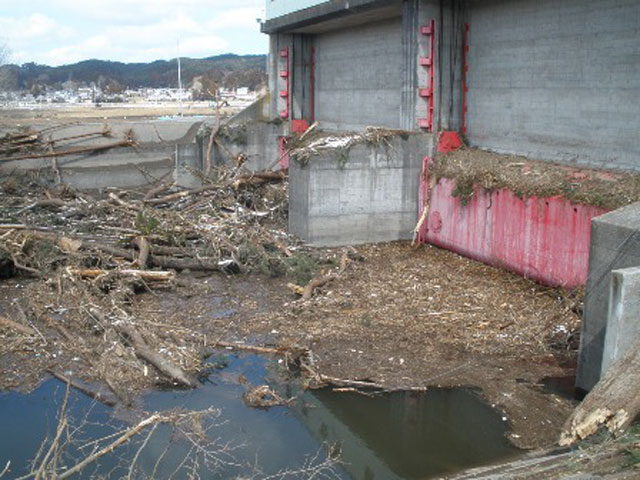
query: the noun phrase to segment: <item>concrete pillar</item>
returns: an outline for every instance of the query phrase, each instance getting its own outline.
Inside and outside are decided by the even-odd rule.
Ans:
[[[640,267],[632,267],[626,269],[612,270],[611,275],[611,281],[608,312],[601,370],[601,378],[613,363],[623,356],[631,344],[637,339],[640,332]]]
[[[611,271],[640,265],[640,203],[636,203],[595,218],[592,222],[591,242],[589,258],[589,273],[587,282],[576,386],[578,390],[586,392],[592,389],[600,378],[609,306],[609,298],[611,279]]]
[[[300,34],[293,35],[292,62],[291,103],[292,113],[292,119],[300,119],[311,120],[312,91],[311,84],[312,58],[313,36]]]
[[[203,164],[202,149],[200,145],[195,143],[181,144],[176,145],[175,156],[174,180],[177,186],[185,188],[195,188],[201,186],[202,182],[196,172],[203,170]]]
[[[418,48],[419,18],[419,0],[404,0],[403,7],[402,21],[403,25],[402,40],[403,62],[403,75],[400,118],[400,127],[405,130],[416,130],[417,125],[416,114],[416,102],[418,98],[418,58],[419,52]]]

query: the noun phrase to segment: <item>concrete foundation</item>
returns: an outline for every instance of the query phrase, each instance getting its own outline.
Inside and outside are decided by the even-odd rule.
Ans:
[[[394,137],[389,147],[361,144],[351,148],[342,161],[338,161],[339,152],[323,153],[310,159],[308,165],[303,166],[293,157],[290,164],[289,231],[316,246],[332,246],[410,239],[417,220],[418,208],[418,189],[423,157],[432,154],[433,136],[416,134],[403,137]]]
[[[607,320],[601,372],[602,377],[610,366],[623,356],[630,346],[640,335],[640,267],[631,267],[633,268],[615,270],[611,272],[611,285],[609,299],[609,308]]]
[[[589,274],[587,282],[582,331],[576,387],[583,391],[589,391],[599,380],[602,368],[611,283],[611,271],[640,265],[640,203],[636,203],[595,218],[592,223],[591,244],[589,258]]]

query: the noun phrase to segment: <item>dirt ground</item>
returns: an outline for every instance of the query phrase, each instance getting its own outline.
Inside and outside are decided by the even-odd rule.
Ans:
[[[42,108],[26,109],[14,109],[4,108],[0,109],[0,127],[32,126],[57,122],[78,122],[101,121],[107,119],[136,119],[155,118],[163,116],[172,116],[181,114],[187,117],[204,115],[214,118],[216,114],[216,109],[209,106],[207,102],[186,102],[181,110],[177,104],[162,104],[155,106],[142,106],[134,104],[105,104],[99,108],[94,105],[60,105],[56,107],[47,106]],[[242,108],[232,107],[225,107],[220,110],[221,117],[225,118],[238,112]]]

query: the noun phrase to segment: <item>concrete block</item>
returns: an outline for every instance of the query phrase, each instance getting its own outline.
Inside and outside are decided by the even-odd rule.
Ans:
[[[611,283],[609,299],[609,307],[607,320],[601,372],[602,377],[612,364],[625,354],[630,345],[635,341],[640,333],[640,266],[631,268],[614,270],[611,273]]]
[[[583,391],[590,391],[599,380],[601,372],[610,293],[611,271],[640,265],[640,203],[636,203],[595,218],[592,223],[592,231],[589,258],[589,275],[587,281],[579,360],[576,383],[576,387]]]
[[[423,157],[432,155],[433,149],[433,135],[411,135],[394,137],[389,148],[379,145],[358,145],[350,148],[345,165],[339,164],[331,151],[311,158],[308,165],[302,166],[293,158],[290,164],[289,227],[290,232],[316,246],[329,246],[390,241],[410,238],[417,219],[419,182]]]

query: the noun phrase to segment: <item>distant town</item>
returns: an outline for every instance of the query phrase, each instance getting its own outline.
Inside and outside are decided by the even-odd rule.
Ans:
[[[140,107],[171,103],[187,102],[200,104],[207,107],[225,106],[232,107],[240,107],[255,100],[259,92],[252,91],[247,87],[241,87],[234,89],[221,88],[215,98],[203,100],[198,91],[191,88],[182,89],[174,88],[152,88],[126,89],[118,93],[106,92],[94,85],[90,86],[71,88],[66,88],[59,90],[45,89],[37,94],[27,91],[0,91],[0,109],[28,109],[46,106],[49,108],[56,105],[67,105],[71,104],[99,106],[103,104],[119,104]]]

